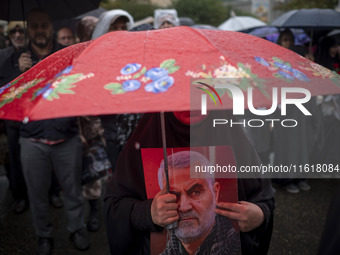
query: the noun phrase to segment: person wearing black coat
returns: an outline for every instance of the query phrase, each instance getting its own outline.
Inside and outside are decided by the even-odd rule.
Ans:
[[[137,127],[121,153],[117,163],[115,172],[111,181],[108,186],[105,198],[105,205],[107,232],[111,254],[150,254],[150,233],[163,231],[163,227],[154,223],[151,214],[153,199],[147,199],[141,153],[141,148],[162,148],[160,113],[154,113],[144,114]],[[195,124],[188,125],[178,120],[174,113],[165,113],[165,124],[167,148],[178,147],[224,145],[229,145],[233,150],[238,167],[245,165],[259,165],[260,161],[253,147],[248,140],[241,126],[230,127],[222,125],[212,129],[212,119],[233,118],[229,112],[225,111],[210,112],[205,119]],[[240,222],[242,254],[267,254],[269,247],[273,225],[273,212],[275,207],[274,192],[269,179],[263,178],[238,178],[238,188],[239,206],[248,206],[259,209],[261,221],[255,224],[256,220],[250,220],[250,225],[243,227]]]

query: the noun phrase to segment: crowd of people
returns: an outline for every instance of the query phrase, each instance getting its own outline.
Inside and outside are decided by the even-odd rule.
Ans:
[[[162,254],[233,254],[237,254],[240,248],[243,254],[267,254],[272,233],[275,202],[271,179],[237,179],[238,203],[218,202],[219,183],[192,178],[189,184],[183,171],[191,165],[181,157],[177,166],[170,164],[169,168],[183,169],[177,172],[184,184],[175,183],[176,193],[167,193],[163,187],[152,200],[147,198],[141,148],[161,148],[160,115],[155,113],[73,117],[35,121],[24,124],[16,121],[2,120],[8,143],[9,155],[7,174],[14,202],[13,211],[19,214],[31,209],[33,226],[38,239],[37,254],[51,254],[53,247],[53,229],[49,214],[49,203],[58,208],[64,207],[68,220],[67,230],[76,249],[85,250],[91,247],[87,231],[97,231],[100,227],[98,216],[99,199],[104,198],[107,233],[111,254],[150,254],[153,233],[162,233],[171,224],[178,222],[177,230],[171,232],[171,238]],[[252,165],[260,162],[278,164],[304,164],[312,161],[339,164],[340,146],[340,95],[334,95],[316,99],[312,102],[315,116],[325,116],[325,121],[316,126],[311,127],[306,116],[293,116],[294,112],[287,112],[295,118],[299,118],[303,124],[292,130],[267,127],[256,134],[253,130],[244,130],[240,127],[207,132],[209,119],[230,114],[229,112],[212,112],[205,118],[192,120],[187,112],[165,113],[166,136],[169,147],[228,145],[232,148],[237,165]],[[29,14],[26,21],[10,21],[7,27],[8,41],[0,52],[0,87],[5,85],[51,54],[70,45],[95,39],[107,33],[122,30],[134,31],[169,28],[181,25],[175,9],[156,9],[153,24],[134,25],[134,18],[125,10],[112,10],[104,12],[99,18],[87,16],[79,21],[75,31],[68,27],[63,27],[55,31],[50,17],[44,10],[34,9]],[[277,43],[283,47],[290,49],[340,74],[340,47],[333,37],[322,37],[314,53],[306,46],[295,47],[293,35],[290,30],[283,30]],[[311,188],[304,179],[293,179],[273,179],[290,193],[297,193],[301,190],[307,191]],[[199,233],[191,233],[190,229],[207,222],[206,213],[200,202],[208,196],[214,203],[206,202],[212,209],[211,214],[215,215]],[[102,170],[94,176],[90,169],[97,160]],[[234,226],[228,221],[222,224],[233,230],[227,232],[219,227],[226,218],[236,221]],[[90,211],[86,225],[85,220],[84,200],[88,200]],[[274,160],[268,156],[274,151]],[[108,188],[103,195],[103,185]],[[212,229],[219,229],[218,235]],[[204,164],[199,159],[196,164]]]

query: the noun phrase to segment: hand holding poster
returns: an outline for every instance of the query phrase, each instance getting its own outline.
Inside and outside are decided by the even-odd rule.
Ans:
[[[170,194],[166,194],[163,152],[160,148],[142,149],[142,155],[146,189],[148,198],[154,198],[151,211],[154,222],[162,226],[178,221],[178,227],[169,231],[169,240],[166,240],[166,232],[159,233],[151,233],[151,245],[150,249],[152,254],[190,254],[195,252],[213,254],[240,254],[240,239],[237,224],[226,217],[216,214],[215,210],[218,202],[237,202],[237,183],[236,174],[231,174],[229,178],[218,179],[206,169],[215,164],[225,165],[227,161],[234,166],[235,162],[232,150],[227,146],[211,147],[176,148],[168,149],[168,154]],[[225,155],[219,158],[218,155]]]

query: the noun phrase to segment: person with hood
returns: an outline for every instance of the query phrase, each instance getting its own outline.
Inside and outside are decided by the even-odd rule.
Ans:
[[[101,119],[104,130],[104,135],[106,142],[106,150],[112,166],[112,170],[114,170],[118,156],[123,146],[126,142],[128,138],[131,134],[139,119],[139,115],[131,114],[119,114],[117,115],[109,115],[101,116]],[[100,17],[92,35],[92,39],[95,39],[109,32],[118,31],[131,30],[134,25],[134,20],[132,16],[127,12],[123,10],[119,9],[115,9],[103,13]]]
[[[133,27],[134,21],[133,17],[127,12],[123,10],[119,9],[116,9],[108,11],[102,13],[94,30],[92,35],[92,39],[95,39],[99,37],[108,32],[114,31],[129,30]]]
[[[180,24],[177,13],[178,12],[174,9],[158,9],[154,11],[154,28],[157,29],[169,28],[172,27],[179,26]]]
[[[85,42],[91,40],[93,32],[98,21],[98,18],[93,16],[85,16],[77,23],[76,32],[79,42]]]
[[[113,170],[115,165],[116,159],[121,149],[121,140],[125,141],[126,139],[132,131],[128,131],[129,127],[123,126],[131,123],[129,121],[132,115],[107,115],[98,117],[90,116],[86,116],[87,122],[91,123],[100,122],[101,127],[104,129],[104,137],[101,139],[105,140],[106,152],[111,163]],[[97,22],[92,34],[92,39],[95,39],[109,32],[118,31],[124,31],[132,28],[134,21],[132,17],[128,12],[118,9],[107,11],[102,14]],[[99,187],[100,191],[96,192],[96,196],[85,196],[89,199],[90,211],[90,216],[87,223],[87,229],[90,231],[97,231],[99,228],[98,209],[99,210],[98,200],[101,194],[101,180],[97,180],[93,185]],[[92,183],[84,186],[84,190],[87,190],[87,186],[91,187]],[[83,145],[87,144],[86,143],[83,138]],[[86,123],[83,120],[82,123]],[[118,137],[121,138],[119,141]]]
[[[141,151],[142,148],[162,148],[161,123],[160,113],[144,113],[137,127],[124,148],[118,160],[115,172],[108,186],[105,198],[105,207],[107,227],[107,232],[110,248],[112,254],[150,254],[150,233],[155,232],[161,232],[169,224],[179,219],[176,213],[171,218],[165,217],[157,208],[173,207],[177,198],[172,194],[157,194],[154,199],[147,199]],[[238,178],[238,193],[239,203],[219,203],[216,213],[238,221],[240,232],[242,254],[267,254],[269,247],[273,226],[274,192],[269,179],[259,178]],[[165,123],[167,148],[198,146],[208,146],[229,145],[233,150],[238,167],[245,165],[259,165],[260,161],[254,149],[245,135],[241,127],[237,126],[229,127],[216,127],[212,133],[211,124],[213,119],[233,118],[228,111],[212,111],[205,119],[197,118],[190,118],[190,112],[171,112],[165,113]],[[168,203],[164,201],[168,198]]]

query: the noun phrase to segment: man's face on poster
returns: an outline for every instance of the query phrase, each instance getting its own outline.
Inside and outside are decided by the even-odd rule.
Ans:
[[[177,237],[184,243],[190,243],[203,237],[206,237],[212,228],[215,222],[215,210],[218,200],[218,196],[220,188],[219,183],[214,181],[214,179],[196,178],[190,178],[190,168],[173,169],[169,168],[171,174],[170,179],[170,186],[171,192],[177,196],[177,200],[179,217],[178,227],[174,230]]]

